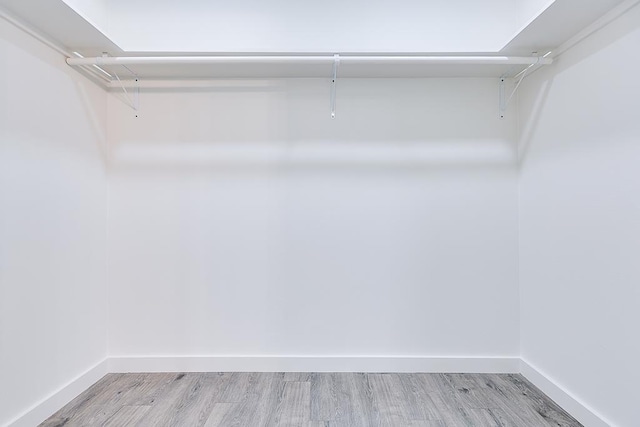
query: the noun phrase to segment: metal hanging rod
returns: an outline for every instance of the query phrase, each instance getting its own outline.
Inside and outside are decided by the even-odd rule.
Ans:
[[[79,58],[68,58],[67,63],[72,66],[80,66],[95,65],[99,66],[122,65],[188,65],[211,64],[252,64],[256,63],[265,64],[334,64],[336,54],[326,55],[248,55],[176,56],[109,57],[111,56]],[[502,56],[452,56],[418,55],[338,55],[341,64],[398,64],[451,65],[529,65],[534,64],[547,65],[553,62],[553,58]]]

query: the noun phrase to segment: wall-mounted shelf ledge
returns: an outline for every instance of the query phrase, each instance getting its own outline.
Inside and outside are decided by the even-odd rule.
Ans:
[[[234,55],[190,56],[160,56],[116,57],[68,58],[67,63],[72,66],[101,65],[188,65],[211,64],[314,64],[322,63],[333,64],[336,55],[327,55],[248,55],[238,56]],[[537,64],[544,65],[552,63],[552,59],[539,57],[497,56],[441,56],[407,55],[338,55],[341,64],[391,64],[472,65],[528,65]]]
[[[72,66],[96,66],[115,73],[122,72],[126,66],[136,77],[157,79],[166,78],[172,79],[215,78],[288,77],[332,77],[334,62],[339,61],[339,77],[512,77],[529,66],[552,64],[552,58],[538,57],[514,56],[426,55],[422,54],[406,55],[381,54],[377,55],[341,54],[275,55],[219,55],[197,56],[127,56],[113,57],[109,56],[68,58],[67,63]]]

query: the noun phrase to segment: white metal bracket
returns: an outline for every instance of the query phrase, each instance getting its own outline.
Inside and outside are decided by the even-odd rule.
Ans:
[[[499,115],[500,119],[503,119],[505,115],[506,108],[505,89],[505,78],[501,76],[499,83]]]
[[[140,104],[140,86],[138,83],[138,75],[134,72],[130,68],[123,64],[122,67],[130,73],[134,78],[133,93],[130,95],[120,77],[115,71],[113,74],[120,85],[120,87],[124,96],[125,103],[130,107],[136,112],[136,117],[138,117],[138,107]],[[102,58],[108,58],[109,54],[106,52],[102,52]]]
[[[123,92],[125,98],[125,102],[137,113],[139,108],[139,88],[138,79],[136,76],[132,95],[130,95],[122,81],[119,77],[117,73],[114,72],[114,76],[115,76]]]
[[[118,74],[114,71],[113,73],[123,92],[126,104],[133,109],[136,113],[136,117],[138,117],[139,103],[139,79],[136,73],[131,70],[130,68],[125,65],[121,65],[134,77],[134,82],[132,94],[129,93],[123,82],[120,78]],[[108,57],[108,53],[104,52],[102,57],[104,58]]]
[[[536,62],[531,64],[515,76],[516,78],[520,75],[520,78],[508,97],[506,97],[506,93],[505,84],[506,77],[504,76],[500,78],[499,87],[499,115],[502,120],[505,116],[506,111],[512,99],[516,93],[519,87],[523,80],[530,70],[538,65],[543,57],[537,57]]]
[[[340,61],[339,54],[334,54],[333,71],[332,81],[331,86],[330,105],[331,111],[331,118],[334,119],[336,114],[336,91],[337,71]]]

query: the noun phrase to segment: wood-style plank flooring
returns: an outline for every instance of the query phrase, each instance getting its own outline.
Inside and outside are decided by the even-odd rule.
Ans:
[[[111,374],[107,375],[47,420],[40,426],[204,426],[208,427],[227,426],[365,427],[382,426],[416,427],[465,426],[572,427],[581,425],[557,405],[520,375],[512,374],[390,374],[344,373],[160,373],[156,374]]]

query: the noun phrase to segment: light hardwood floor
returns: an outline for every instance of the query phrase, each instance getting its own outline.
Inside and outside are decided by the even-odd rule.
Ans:
[[[431,427],[440,426],[516,426],[520,427],[581,426],[578,422],[520,375],[510,374],[377,374],[355,373],[162,373],[158,374],[109,374],[40,425],[45,427],[64,426],[241,426],[245,427],[272,426],[320,427],[365,426]]]

